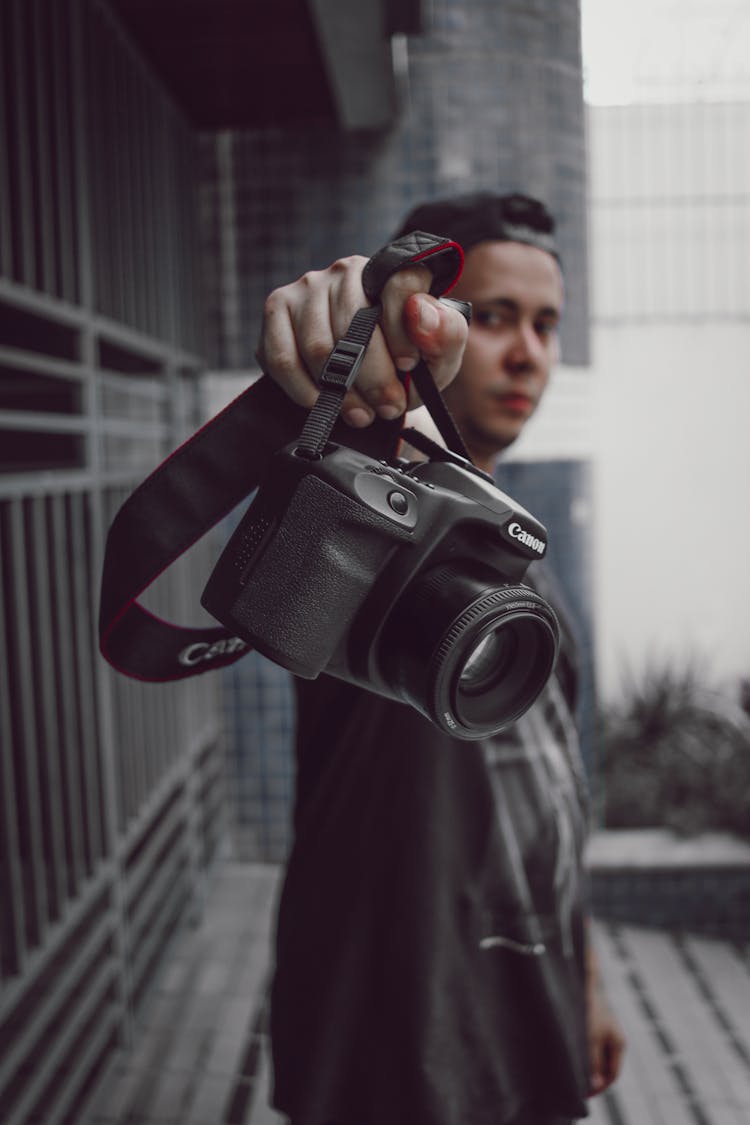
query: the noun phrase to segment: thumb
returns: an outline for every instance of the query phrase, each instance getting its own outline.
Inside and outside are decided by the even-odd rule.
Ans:
[[[607,1083],[604,1074],[604,1051],[603,1044],[600,1038],[596,1037],[589,1040],[589,1065],[590,1073],[589,1077],[590,1087],[590,1095],[595,1096],[603,1091]]]
[[[428,294],[413,294],[405,303],[403,317],[407,334],[425,361],[437,385],[441,390],[451,382],[458,372],[462,360],[468,332],[468,324],[456,307],[444,304]]]

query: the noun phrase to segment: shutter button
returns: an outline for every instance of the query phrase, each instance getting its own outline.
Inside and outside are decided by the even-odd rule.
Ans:
[[[387,499],[389,505],[396,514],[402,516],[406,514],[409,506],[408,499],[402,492],[397,491],[393,491],[388,494]]]

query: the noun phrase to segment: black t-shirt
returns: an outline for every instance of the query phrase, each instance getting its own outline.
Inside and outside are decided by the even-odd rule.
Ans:
[[[300,1125],[337,1121],[359,1125],[504,1125],[525,1108],[545,1118],[585,1115],[586,1058],[582,995],[583,938],[579,880],[585,804],[570,713],[556,680],[512,733],[483,743],[459,741],[443,734],[410,706],[386,700],[328,677],[298,682],[298,776],[294,842],[280,902],[271,1019],[276,1106]]]

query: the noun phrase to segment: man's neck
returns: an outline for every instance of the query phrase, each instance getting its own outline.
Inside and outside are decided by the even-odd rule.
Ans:
[[[490,476],[494,476],[495,469],[500,456],[499,454],[489,454],[480,452],[474,449],[469,449],[470,456],[475,466],[485,472]]]

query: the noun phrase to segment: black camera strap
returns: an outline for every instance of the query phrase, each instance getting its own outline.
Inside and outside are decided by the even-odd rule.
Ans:
[[[297,454],[313,460],[321,456],[339,415],[344,396],[355,380],[382,309],[379,303],[359,310],[355,314],[344,336],[338,340],[327,360],[320,377],[320,394],[308,416],[297,444]]]
[[[166,459],[127,499],[114,518],[106,542],[100,601],[99,638],[101,652],[114,667],[133,678],[155,682],[177,680],[232,663],[247,652],[248,644],[222,627],[184,627],[158,618],[137,600],[172,563],[255,489],[274,453],[300,435],[299,442],[312,451],[329,437],[376,458],[392,458],[398,444],[403,420],[377,421],[358,431],[337,420],[342,399],[354,377],[380,313],[377,303],[356,314],[343,349],[339,340],[326,365],[326,383],[318,400],[321,408],[309,412],[295,405],[267,376],[260,379]],[[434,275],[430,292],[437,297],[453,284],[462,270],[462,249],[449,240],[417,231],[385,247],[368,262],[362,278],[367,297],[376,301],[392,272],[414,264],[426,264]],[[435,396],[440,397],[427,371]]]

